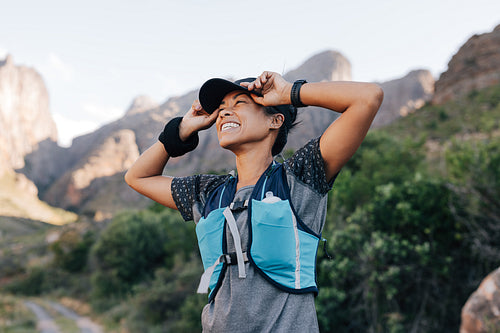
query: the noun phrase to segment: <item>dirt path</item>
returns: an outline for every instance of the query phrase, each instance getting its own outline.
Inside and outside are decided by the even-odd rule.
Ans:
[[[77,325],[80,329],[81,333],[103,333],[103,332],[99,325],[92,322],[89,318],[80,316],[73,311],[69,309],[58,303],[49,301],[47,303],[54,309],[60,313],[65,317],[75,321]]]
[[[25,301],[24,304],[36,315],[37,319],[37,329],[42,333],[60,333],[60,332],[56,324],[53,320],[51,316],[46,312],[44,308],[33,302],[29,301]]]
[[[102,327],[92,322],[89,318],[80,316],[71,310],[58,303],[50,301],[45,301],[45,303],[65,317],[74,321],[79,329],[81,333],[103,333]],[[61,333],[60,329],[59,329],[51,316],[42,306],[30,301],[25,301],[24,304],[37,316],[37,329],[42,333]]]

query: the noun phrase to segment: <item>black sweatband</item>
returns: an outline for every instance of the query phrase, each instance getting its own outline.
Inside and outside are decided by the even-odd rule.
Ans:
[[[308,82],[305,80],[296,80],[293,84],[290,95],[291,103],[294,107],[305,107],[308,105],[303,104],[300,99],[300,90],[302,85]]]
[[[199,142],[199,137],[197,132],[192,134],[186,141],[181,141],[179,134],[179,126],[183,118],[181,117],[176,117],[169,121],[165,126],[164,130],[160,135],[158,139],[164,146],[166,151],[170,157],[176,157],[181,156],[195,149]]]

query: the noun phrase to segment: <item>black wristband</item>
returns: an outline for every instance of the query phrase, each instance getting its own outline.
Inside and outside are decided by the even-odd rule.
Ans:
[[[179,126],[183,118],[181,117],[176,117],[169,121],[165,126],[164,130],[160,135],[158,139],[164,146],[167,152],[170,157],[176,157],[181,156],[195,149],[199,142],[199,137],[197,132],[193,134],[185,141],[181,141],[179,134]]]
[[[302,85],[308,82],[305,80],[296,80],[293,84],[290,95],[291,103],[294,107],[305,107],[308,105],[303,104],[300,99],[300,90]]]

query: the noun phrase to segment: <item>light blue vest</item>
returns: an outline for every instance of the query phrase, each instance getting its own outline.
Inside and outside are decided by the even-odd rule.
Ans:
[[[290,202],[290,191],[286,178],[286,173],[283,165],[274,162],[256,183],[247,206],[249,210],[247,223],[249,230],[248,248],[242,250],[238,232],[231,209],[236,190],[237,178],[231,177],[209,195],[204,210],[204,215],[197,224],[196,229],[200,251],[205,271],[198,292],[206,292],[210,287],[209,302],[213,300],[223,280],[227,266],[227,260],[226,237],[233,237],[235,245],[238,268],[240,278],[245,278],[244,261],[248,260],[258,273],[275,286],[284,291],[292,293],[318,293],[316,282],[316,256],[320,235],[316,234],[301,221]],[[226,223],[229,227],[231,233],[226,235]]]

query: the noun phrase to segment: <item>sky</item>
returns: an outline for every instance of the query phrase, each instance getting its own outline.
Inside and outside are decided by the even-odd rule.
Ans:
[[[324,50],[335,50],[347,57],[352,65],[352,80],[382,82],[401,77],[415,69],[429,69],[436,79],[446,70],[449,60],[472,35],[489,32],[500,23],[500,0],[422,0],[416,1],[374,0],[310,0],[306,1],[256,0],[252,1],[222,0],[141,0],[88,0],[84,1],[36,0],[0,0],[0,59],[11,53],[15,64],[34,68],[42,75],[49,91],[51,112],[58,127],[59,145],[68,146],[73,137],[92,131],[105,124],[122,117],[134,98],[140,95],[148,95],[159,103],[197,88],[210,77],[238,78],[258,75],[265,70],[284,73],[297,67],[310,57]]]

